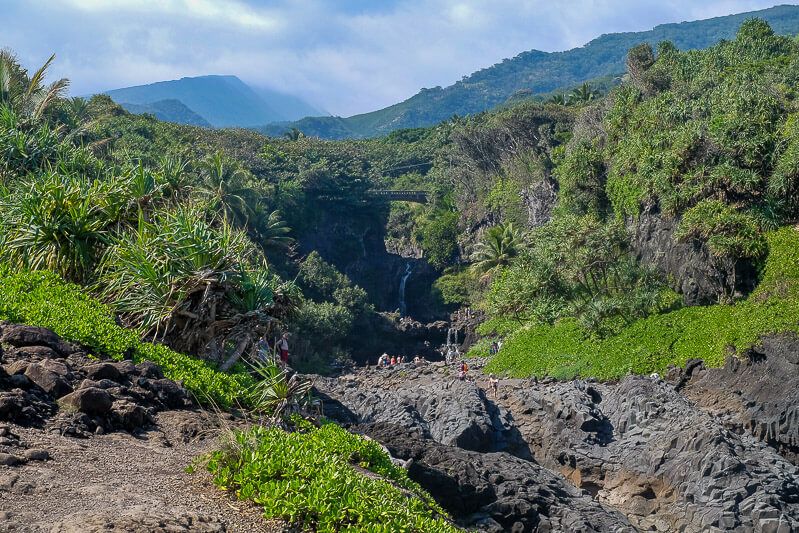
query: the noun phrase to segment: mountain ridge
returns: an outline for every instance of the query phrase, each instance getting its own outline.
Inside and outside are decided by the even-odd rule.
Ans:
[[[644,41],[654,45],[663,40],[670,40],[681,50],[706,48],[721,40],[733,38],[740,24],[748,18],[758,17],[767,21],[777,34],[788,35],[799,33],[799,6],[785,4],[765,9],[693,21],[660,24],[649,30],[638,32],[624,32],[603,34],[580,47],[558,52],[545,52],[538,50],[528,50],[477,71],[446,87],[424,88],[410,98],[382,109],[349,117],[307,117],[291,123],[264,125],[258,129],[267,134],[278,135],[294,126],[308,135],[334,139],[347,137],[360,138],[386,134],[397,129],[429,126],[448,119],[454,115],[468,115],[485,111],[505,102],[517,91],[530,89],[533,95],[545,93],[571,86],[590,80],[624,72],[624,62],[628,49]]]

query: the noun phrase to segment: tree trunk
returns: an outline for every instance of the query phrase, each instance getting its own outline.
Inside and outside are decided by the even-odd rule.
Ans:
[[[246,348],[250,343],[250,339],[249,335],[245,335],[240,339],[235,348],[231,356],[221,365],[220,370],[223,371],[228,371],[240,358]]]

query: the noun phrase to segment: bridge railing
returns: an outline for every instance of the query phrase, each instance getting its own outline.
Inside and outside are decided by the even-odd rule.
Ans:
[[[427,203],[428,200],[427,191],[401,190],[373,190],[368,192],[368,195],[389,201],[407,201],[419,203]]]

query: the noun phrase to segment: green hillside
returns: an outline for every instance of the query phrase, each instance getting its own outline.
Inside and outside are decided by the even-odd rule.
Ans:
[[[504,102],[520,91],[528,91],[532,94],[546,93],[596,78],[624,73],[627,50],[643,41],[655,45],[662,41],[669,41],[682,50],[707,48],[723,39],[732,39],[741,23],[748,18],[757,17],[767,21],[778,35],[793,35],[799,32],[799,6],[783,5],[764,10],[721,17],[698,21],[659,25],[650,31],[608,34],[593,40],[582,47],[562,52],[548,53],[535,50],[528,51],[476,72],[448,87],[426,88],[407,100],[380,110],[346,118],[336,117],[312,117],[295,123],[266,128],[264,133],[277,134],[295,126],[308,135],[324,138],[371,137],[399,129],[428,126],[448,119],[454,115],[470,115],[490,109]]]

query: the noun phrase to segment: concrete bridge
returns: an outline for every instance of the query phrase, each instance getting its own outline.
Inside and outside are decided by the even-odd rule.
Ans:
[[[399,190],[373,190],[368,192],[368,195],[379,200],[388,201],[402,201],[420,203],[424,204],[428,202],[427,191]]]

